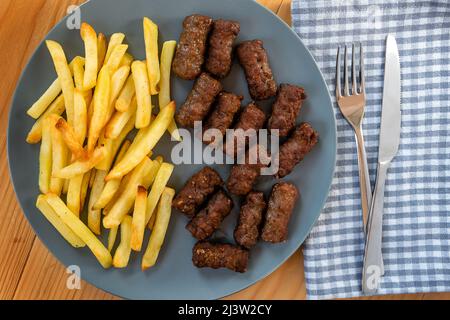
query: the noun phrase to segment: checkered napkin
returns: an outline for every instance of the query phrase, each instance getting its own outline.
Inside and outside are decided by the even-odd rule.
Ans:
[[[402,118],[401,145],[388,173],[385,196],[382,247],[386,273],[380,284],[379,294],[450,291],[450,32],[450,2],[446,0],[423,1],[411,0],[292,0],[293,26],[313,54],[323,73],[333,98],[338,134],[337,166],[329,197],[321,215],[304,246],[305,271],[308,297],[312,299],[360,296],[361,292],[361,274],[364,250],[356,146],[352,129],[340,113],[334,98],[334,87],[336,52],[337,46],[361,41],[365,48],[367,99],[365,119],[363,123],[372,189],[375,181],[384,75],[385,38],[388,33],[395,35],[399,48],[402,72]]]

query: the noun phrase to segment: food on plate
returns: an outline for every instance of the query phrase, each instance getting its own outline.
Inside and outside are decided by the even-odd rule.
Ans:
[[[115,252],[112,263],[115,268],[125,268],[128,264],[131,253],[131,244],[132,222],[132,217],[128,215],[124,217],[122,222],[120,226],[120,232],[121,240],[119,245]]]
[[[209,40],[209,45],[208,54],[205,66],[206,71],[219,78],[224,78],[229,74],[232,64],[232,60],[233,44],[240,31],[240,27],[239,22],[219,19],[219,20],[214,21],[211,34]]]
[[[105,184],[105,180],[104,179],[108,171],[99,170],[95,170],[94,175],[95,175],[93,183],[90,194],[88,205],[88,215],[87,222],[88,226],[93,233],[100,235],[101,231],[101,210],[95,208],[94,206],[100,196]]]
[[[84,42],[85,46],[85,68],[83,84],[83,89],[88,90],[94,88],[96,85],[98,69],[98,38],[96,33],[94,29],[90,25],[86,23],[82,23],[80,31],[81,37]]]
[[[304,89],[298,86],[287,84],[281,84],[278,93],[276,100],[272,108],[272,114],[268,122],[268,129],[273,130],[279,130],[279,137],[287,137],[291,131],[295,126],[297,117],[301,109],[303,102],[306,98],[306,95]]]
[[[122,61],[125,56],[126,52],[128,49],[128,45],[122,44],[120,44],[113,48],[111,53],[107,61],[106,62],[105,66],[108,66],[111,73],[114,73],[120,66]]]
[[[202,241],[196,244],[193,249],[193,264],[199,268],[214,268],[212,269],[226,268],[233,271],[243,273],[247,271],[249,256],[248,250],[229,244],[213,243]]]
[[[49,118],[45,118],[42,128],[42,141],[40,149],[39,162],[39,188],[42,193],[48,193],[50,190],[50,186],[52,175],[52,135],[51,133],[52,129],[51,125],[55,123]]]
[[[105,129],[105,137],[108,139],[115,139],[119,136],[123,129],[131,118],[136,116],[137,105],[137,101],[135,97],[134,97],[128,109],[124,112],[117,111],[113,115],[107,125]]]
[[[84,141],[80,143],[80,138],[75,132],[74,128],[67,123],[63,118],[59,118],[55,126],[61,133],[65,143],[75,159],[81,159],[85,158],[85,151],[82,144]]]
[[[133,215],[132,220],[131,243],[131,249],[135,251],[141,251],[142,244],[144,236],[146,224],[145,217],[146,213],[147,201],[147,190],[144,186],[139,186],[137,190],[136,199],[134,207]]]
[[[150,268],[155,265],[160,251],[164,241],[169,224],[171,216],[171,206],[173,198],[175,195],[175,190],[170,188],[166,187],[163,192],[160,199],[156,215],[155,225],[154,226],[150,238],[148,246],[142,260],[142,270],[146,270]]]
[[[263,42],[260,40],[253,40],[251,41],[246,41],[240,44],[237,49],[237,53],[240,63],[244,70],[246,76],[250,94],[254,100],[265,100],[276,95],[277,91],[277,85],[273,77],[272,71],[270,67],[267,53],[263,46]]]
[[[205,73],[202,73],[196,81],[192,90],[176,115],[176,119],[177,123],[184,127],[193,128],[195,121],[202,121],[207,116],[216,97],[220,93],[222,89],[221,83]]]
[[[104,63],[105,65],[108,61],[113,52],[116,47],[122,44],[125,38],[125,34],[121,33],[115,33],[111,35],[107,48],[106,54],[104,59]]]
[[[262,240],[273,243],[279,243],[287,240],[289,222],[294,208],[299,196],[299,193],[295,185],[288,183],[278,183],[273,188],[269,201],[264,225],[261,236]]]
[[[231,147],[228,142],[225,145],[225,151],[228,155],[232,156],[236,156],[240,151],[244,151],[246,147],[246,144],[240,145],[238,143],[239,137],[247,132],[252,129],[256,131],[263,128],[266,118],[264,111],[260,109],[255,102],[251,102],[241,113],[238,121],[234,128],[234,133],[232,138],[234,141]]]
[[[183,30],[180,36],[180,38],[173,63],[173,72],[179,77],[186,80],[192,80],[196,78],[200,75],[202,66],[203,66],[205,59],[207,40],[209,34],[212,27],[213,21],[210,17],[195,14],[185,18],[183,22]]]
[[[134,61],[132,65],[132,72],[133,78],[135,85],[137,105],[136,116],[136,128],[139,129],[147,127],[150,123],[151,118],[152,106],[151,98],[150,93],[150,85],[148,77],[147,68],[146,63],[141,61]]]
[[[70,179],[78,175],[83,174],[87,172],[96,166],[106,155],[106,151],[105,147],[97,147],[94,151],[91,156],[87,158],[83,158],[74,162],[66,167],[60,168],[53,170],[53,177],[57,178],[66,179]]]
[[[233,207],[233,200],[222,190],[220,190],[212,196],[205,208],[200,211],[189,223],[186,228],[196,239],[200,240],[204,240],[210,237],[220,226],[223,221],[230,213]]]
[[[109,228],[108,239],[108,251],[112,252],[113,249],[115,244],[118,232],[119,227],[117,226],[118,227],[114,227],[110,229]]]
[[[210,167],[204,167],[204,168],[191,177],[186,183],[182,189],[175,198],[172,205],[181,212],[191,219],[194,216],[197,210],[216,189],[223,184],[223,180],[215,170]]]
[[[244,196],[248,194],[253,188],[258,178],[261,174],[261,169],[267,166],[267,164],[264,164],[263,158],[260,156],[264,154],[261,146],[255,145],[257,146],[251,146],[249,150],[245,156],[244,163],[240,164],[239,163],[234,165],[231,170],[230,175],[227,181],[227,188],[229,192],[235,195]]]
[[[154,95],[158,94],[159,90],[160,75],[160,68],[158,46],[158,26],[152,21],[148,18],[146,16],[143,20],[144,39],[145,45],[146,57],[148,76],[149,81],[150,85],[150,94]],[[169,103],[170,101],[166,102]]]
[[[264,194],[262,192],[258,192],[252,191],[247,196],[245,202],[241,208],[239,218],[238,224],[234,232],[234,236],[236,243],[250,250],[257,242],[259,237],[260,230],[260,226],[263,218],[263,214],[267,204],[264,198]]]
[[[87,109],[87,105],[86,100],[84,96],[84,92],[83,92],[76,88],[74,92],[74,114],[73,129],[77,137],[80,144],[83,145],[86,138],[87,132],[88,120]]]
[[[69,152],[67,147],[63,139],[61,132],[56,128],[56,124],[60,117],[55,115],[50,115],[47,119],[49,120],[48,124],[51,128],[51,138],[52,160],[52,176],[50,182],[50,192],[51,192],[59,196],[62,192],[65,182],[63,178],[57,177],[53,174],[66,166],[68,162]]]
[[[112,264],[112,258],[110,253],[102,243],[89,229],[83,222],[70,211],[64,203],[56,194],[49,193],[44,196],[47,202],[50,206],[56,213],[63,222],[86,244],[104,268],[109,268]]]
[[[233,122],[235,115],[239,111],[243,97],[236,95],[232,93],[225,92],[221,92],[217,99],[217,104],[215,108],[211,114],[208,118],[203,128],[205,131],[209,129],[218,129],[225,137],[226,130],[230,128]],[[213,141],[204,137],[203,141],[206,143],[213,143],[211,142],[219,143],[223,141]]]
[[[277,178],[282,178],[286,176],[292,172],[296,165],[300,163],[304,158],[314,147],[318,142],[319,137],[318,133],[314,130],[310,124],[306,123],[301,123],[294,131],[290,137],[285,143],[281,145],[279,153],[279,170],[277,174]]]
[[[82,186],[84,175],[85,174],[81,174],[71,179],[69,179],[69,184],[66,199],[67,206],[75,215],[79,217],[80,216],[81,208],[81,196]]]
[[[111,87],[110,102],[108,108],[107,116],[105,120],[105,124],[107,124],[115,111],[115,104],[128,78],[131,71],[131,66],[125,65],[120,67],[112,74],[111,81]]]
[[[133,78],[133,75],[130,75],[127,80],[119,96],[116,101],[115,106],[116,110],[122,112],[126,112],[129,108],[135,95],[135,86]]]
[[[102,33],[100,32],[97,37],[97,62],[97,72],[100,71],[101,67],[103,66],[106,55],[108,45],[107,42],[106,36]]]

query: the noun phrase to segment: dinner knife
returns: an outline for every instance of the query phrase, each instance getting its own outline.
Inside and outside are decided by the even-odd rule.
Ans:
[[[388,169],[393,159],[397,153],[400,141],[401,123],[401,74],[399,54],[397,44],[394,36],[388,35],[386,41],[386,51],[383,98],[381,120],[379,143],[377,178],[370,211],[366,239],[362,283],[363,292],[367,294],[372,294],[377,292],[380,278],[384,273],[383,260],[381,254],[382,250],[382,222],[384,206],[384,199],[385,183]]]

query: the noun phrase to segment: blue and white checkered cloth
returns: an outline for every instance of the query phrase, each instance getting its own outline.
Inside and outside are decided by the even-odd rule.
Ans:
[[[381,281],[379,293],[383,294],[450,291],[450,32],[450,0],[423,1],[411,0],[396,1],[390,0],[293,0],[292,11],[294,28],[314,55],[324,75],[334,100],[334,87],[336,52],[338,45],[362,42],[365,48],[367,100],[364,130],[372,187],[375,181],[383,87],[385,44],[385,38],[388,33],[395,35],[399,48],[402,71],[402,124],[400,149],[388,173],[386,189],[383,228],[383,254],[385,265],[385,275]],[[335,176],[325,208],[304,247],[305,268],[308,298],[312,299],[360,296],[361,276],[364,246],[362,227],[356,145],[353,131],[334,104],[338,133],[337,165]]]

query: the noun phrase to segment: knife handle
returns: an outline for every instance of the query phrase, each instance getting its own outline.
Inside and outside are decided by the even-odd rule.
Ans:
[[[390,162],[378,163],[377,178],[369,218],[365,248],[362,282],[362,289],[365,294],[372,294],[377,292],[380,279],[384,272],[382,255],[382,225],[384,205],[384,195],[387,172]]]

